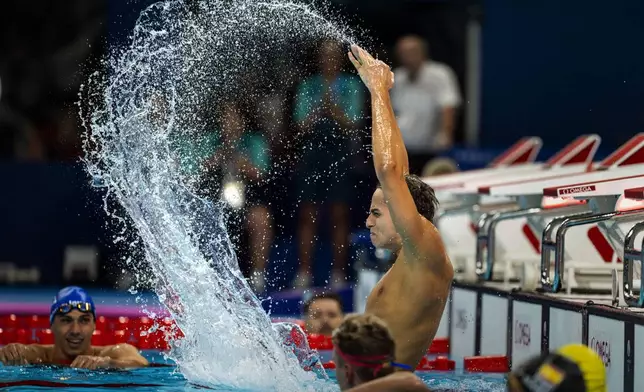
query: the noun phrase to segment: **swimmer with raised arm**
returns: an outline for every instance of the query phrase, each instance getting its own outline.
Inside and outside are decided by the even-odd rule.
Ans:
[[[428,387],[416,376],[409,372],[396,372],[397,369],[408,366],[394,362],[395,349],[396,345],[385,322],[374,315],[367,314],[355,315],[348,315],[339,327],[335,330],[332,338],[334,347],[333,358],[336,365],[336,374],[341,391],[358,392],[376,392],[429,391]]]
[[[394,76],[388,65],[376,59],[356,45],[352,45],[348,56],[371,94],[372,120],[372,140],[374,165],[379,184],[373,195],[369,213],[366,223],[374,246],[392,251],[395,256],[395,263],[374,288],[367,300],[365,312],[373,314],[386,321],[396,344],[396,360],[415,369],[435,336],[447,299],[453,276],[453,267],[445,251],[442,239],[432,221],[438,203],[432,188],[416,176],[409,174],[407,154],[390,101],[389,91],[394,83]]]
[[[147,366],[148,362],[133,345],[121,344],[105,346],[91,346],[91,340],[96,324],[95,308],[92,298],[80,287],[70,286],[59,291],[55,298],[50,310],[50,322],[54,340],[54,345],[12,343],[0,348],[0,363],[7,365],[62,365],[78,368],[94,369],[101,368],[134,368]]]

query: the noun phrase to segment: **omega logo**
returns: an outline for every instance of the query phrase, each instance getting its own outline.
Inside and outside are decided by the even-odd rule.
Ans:
[[[531,339],[531,332],[530,325],[526,323],[516,320],[514,328],[514,343],[518,345],[526,347],[530,345]]]
[[[455,325],[454,325],[456,329],[465,330],[467,327],[468,322],[467,319],[467,313],[465,309],[457,309],[456,312],[456,321]]]
[[[611,359],[611,351],[610,342],[604,340],[600,340],[594,337],[590,341],[590,347],[599,355],[603,362],[605,367],[608,368],[610,367]]]

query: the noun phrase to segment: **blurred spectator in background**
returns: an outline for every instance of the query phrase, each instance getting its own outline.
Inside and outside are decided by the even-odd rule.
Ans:
[[[245,228],[249,233],[251,282],[257,292],[263,292],[265,283],[264,274],[265,263],[269,256],[273,236],[272,217],[268,207],[266,184],[266,178],[270,163],[270,153],[268,143],[263,135],[253,130],[243,109],[237,103],[229,102],[218,108],[218,130],[191,137],[182,137],[178,140],[179,156],[184,173],[194,179],[200,194],[214,201],[222,200],[227,206],[231,217],[228,223],[228,231],[239,252],[241,232]],[[240,259],[240,267],[243,271],[248,269],[243,263],[247,260]]]
[[[447,65],[429,60],[428,45],[422,38],[414,35],[409,35],[400,39],[396,46],[396,53],[401,66],[394,70],[395,76],[395,82],[391,93],[392,101],[399,125],[409,156],[409,169],[412,174],[421,174],[424,165],[438,153],[451,147],[454,141],[454,132],[456,112],[461,103],[461,98],[456,77],[451,69]]]
[[[8,133],[3,125],[3,150],[7,149],[7,134],[14,136],[15,157],[24,157],[24,139],[28,140],[29,157],[62,160],[76,159],[80,153],[80,132],[76,117],[78,110],[74,103],[78,98],[79,86],[95,68],[98,63],[91,61],[103,52],[101,37],[105,29],[106,1],[71,0],[64,2],[45,2],[29,0],[20,2],[13,1],[0,3],[0,77],[2,81],[2,104],[10,108],[9,117],[24,117],[29,119],[30,127],[21,126]],[[3,121],[8,121],[6,111],[0,114]]]
[[[358,137],[354,131],[359,124],[364,104],[364,96],[360,80],[351,75],[341,71],[346,57],[341,46],[335,41],[323,41],[319,47],[318,57],[319,73],[307,78],[298,86],[295,99],[294,119],[298,126],[303,147],[301,153],[301,161],[296,171],[298,192],[302,202],[299,213],[299,269],[294,283],[294,287],[308,287],[311,283],[311,263],[314,252],[319,206],[326,203],[330,204],[330,219],[333,247],[333,267],[330,284],[335,285],[344,283],[346,275],[348,241],[350,228],[348,200],[352,194],[350,155],[352,140]]]
[[[0,105],[0,161],[11,160],[38,160],[44,158],[44,153],[42,144],[33,125],[25,118],[21,116],[7,107]]]
[[[441,175],[454,173],[459,171],[458,167],[456,163],[453,159],[449,158],[442,157],[438,157],[431,160],[425,164],[422,170],[422,177],[428,177],[437,176]]]
[[[344,316],[343,309],[343,305],[340,295],[333,293],[322,293],[314,296],[304,304],[303,313],[305,320],[306,329],[307,333],[312,333],[321,334],[327,336],[331,336],[333,332],[342,322]]]
[[[270,253],[270,248],[273,238],[272,216],[268,207],[266,183],[266,178],[270,163],[270,152],[268,143],[264,135],[250,129],[250,123],[242,108],[234,103],[227,103],[221,108],[220,123],[221,132],[216,151],[206,162],[209,170],[214,174],[210,179],[216,181],[212,188],[219,189],[225,202],[234,207],[242,207],[237,204],[236,198],[240,195],[245,207],[243,213],[249,236],[251,281],[255,289],[259,294],[265,289],[264,271],[265,265]],[[236,221],[234,226],[239,226]]]

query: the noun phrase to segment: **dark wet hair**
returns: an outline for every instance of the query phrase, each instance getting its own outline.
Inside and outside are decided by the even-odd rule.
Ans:
[[[432,223],[436,210],[438,209],[439,203],[437,199],[433,188],[424,182],[417,175],[409,174],[404,177],[419,214],[420,214]],[[381,188],[380,183],[377,188]]]

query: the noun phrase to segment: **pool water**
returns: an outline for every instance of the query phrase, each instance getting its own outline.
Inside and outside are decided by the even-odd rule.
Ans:
[[[239,392],[244,390],[224,385],[204,385],[188,382],[176,369],[171,362],[167,361],[158,352],[145,352],[145,357],[156,366],[140,369],[111,371],[99,370],[90,371],[65,368],[34,366],[16,367],[0,366],[0,391],[33,391],[54,390],[77,391],[112,391],[116,389],[123,389],[135,391],[205,391],[209,390]],[[505,391],[505,376],[498,374],[467,374],[458,371],[449,373],[441,372],[418,372],[417,374],[433,389],[461,391]],[[335,384],[335,373],[330,371],[330,383]]]

